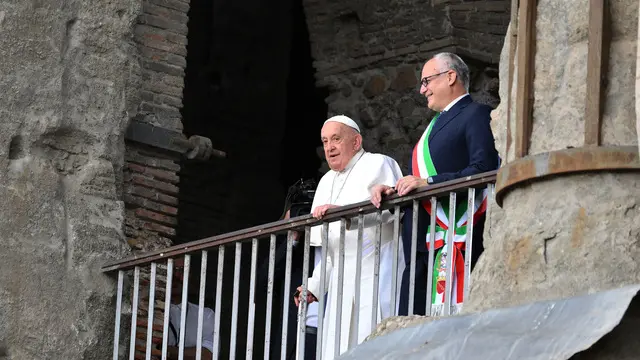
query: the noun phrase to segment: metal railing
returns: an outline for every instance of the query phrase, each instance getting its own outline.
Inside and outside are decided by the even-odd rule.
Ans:
[[[374,241],[373,289],[378,289],[380,280],[380,254],[382,239],[382,211],[392,209],[393,227],[391,277],[391,288],[397,292],[390,297],[392,315],[397,315],[398,274],[402,209],[409,206],[413,207],[409,293],[408,302],[409,314],[413,313],[418,234],[417,230],[418,208],[424,200],[429,201],[433,210],[439,202],[449,200],[448,218],[455,219],[457,196],[466,193],[468,198],[468,214],[464,263],[464,300],[469,292],[471,265],[471,242],[473,232],[476,189],[486,189],[492,197],[497,172],[493,171],[422,188],[402,197],[392,196],[386,198],[379,210],[367,201],[329,210],[321,221],[309,215],[274,222],[175,246],[161,250],[133,256],[104,266],[102,272],[117,275],[117,292],[113,355],[114,360],[121,358],[121,339],[126,339],[126,329],[122,329],[123,311],[129,304],[123,302],[125,283],[133,272],[129,348],[129,359],[143,358],[148,360],[152,358],[167,359],[167,349],[174,260],[184,258],[184,277],[182,284],[179,359],[183,359],[190,270],[192,255],[200,255],[196,359],[202,359],[203,312],[206,294],[213,294],[207,288],[207,268],[209,252],[217,252],[217,268],[214,315],[213,359],[222,358],[221,349],[225,348],[225,358],[254,358],[254,343],[260,341],[264,346],[264,358],[268,360],[270,352],[274,287],[274,268],[277,234],[289,234],[286,246],[285,292],[282,303],[274,304],[282,307],[282,350],[287,347],[287,321],[289,309],[292,259],[291,231],[304,230],[304,240],[301,301],[298,316],[296,355],[302,360],[305,349],[306,292],[308,288],[311,227],[321,226],[322,254],[320,265],[320,295],[325,294],[325,273],[327,264],[329,223],[340,222],[340,238],[333,275],[337,277],[337,304],[342,304],[345,252],[345,231],[357,231],[357,254],[362,254],[364,215],[377,213],[377,229]],[[264,331],[263,339],[255,337],[257,263],[259,242],[269,238],[268,274]],[[371,331],[382,320],[377,314],[379,291],[368,294],[361,294],[360,281],[356,281],[353,298],[355,328],[363,316],[371,316]],[[457,311],[452,301],[453,256],[447,256],[444,309],[437,315],[449,315]],[[223,291],[225,255],[229,248],[235,248],[232,294]],[[317,359],[322,359],[324,322],[325,296],[318,296]],[[433,315],[432,298],[434,251],[428,251],[427,315]],[[342,306],[337,306],[334,323],[335,357],[340,353]],[[243,246],[246,242],[251,244],[249,286],[246,290],[246,278],[241,282],[243,267]],[[360,314],[359,306],[363,295],[372,297],[372,314]],[[454,251],[454,231],[447,232],[446,246],[449,255]],[[358,218],[358,230],[346,230],[347,219]],[[355,279],[361,279],[362,256],[357,256]],[[435,227],[431,226],[428,249],[434,249]],[[231,310],[222,306],[223,297],[231,295]],[[246,296],[248,307],[240,312],[239,307]],[[431,225],[436,223],[436,211],[431,211]],[[146,312],[146,321],[140,321],[138,315]],[[223,327],[220,318],[230,318]],[[152,345],[160,343],[162,349],[155,349]],[[281,358],[285,360],[285,351],[281,351]],[[240,291],[242,283],[246,291]],[[243,320],[239,323],[239,313]]]

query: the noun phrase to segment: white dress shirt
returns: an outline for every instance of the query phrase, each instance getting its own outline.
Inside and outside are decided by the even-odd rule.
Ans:
[[[443,111],[448,111],[458,102],[465,97],[470,95],[467,93],[463,95],[462,95],[455,99],[446,106]]]
[[[187,305],[187,310],[185,328],[184,348],[197,347],[198,305],[188,302]],[[170,324],[168,332],[168,346],[178,346],[178,342],[180,338],[181,308],[181,304],[171,304],[170,309]],[[214,312],[209,308],[205,307],[203,313],[202,346],[213,353],[214,319]]]

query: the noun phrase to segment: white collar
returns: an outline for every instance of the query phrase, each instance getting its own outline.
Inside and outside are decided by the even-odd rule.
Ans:
[[[364,153],[364,149],[362,147],[350,160],[343,170],[338,172],[337,170],[336,173],[339,174],[343,174],[349,171],[356,164],[359,159]]]
[[[455,99],[446,106],[443,111],[448,111],[458,102],[464,97],[470,95],[467,93],[464,94]]]

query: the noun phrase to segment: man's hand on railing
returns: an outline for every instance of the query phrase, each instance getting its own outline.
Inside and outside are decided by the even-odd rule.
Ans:
[[[340,206],[329,204],[324,205],[318,206],[314,209],[312,214],[314,218],[318,219],[322,219],[322,218],[326,213],[328,209],[335,208],[339,207]]]
[[[370,197],[371,202],[376,208],[380,207],[383,197],[391,195],[395,193],[395,189],[387,185],[379,184],[380,185],[375,185],[370,189],[371,199]]]
[[[299,286],[295,295],[294,294],[294,299],[296,306],[299,306],[300,302],[300,294],[301,296],[303,290],[302,286]],[[316,301],[318,301],[316,297],[309,291],[307,291],[307,304],[310,304]]]
[[[428,185],[427,179],[423,179],[415,176],[410,175],[402,178],[398,180],[395,188],[399,196],[403,196],[406,195],[417,188]]]

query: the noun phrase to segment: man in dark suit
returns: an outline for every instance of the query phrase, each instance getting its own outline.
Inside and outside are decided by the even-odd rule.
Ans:
[[[491,107],[474,102],[468,93],[469,83],[469,68],[457,55],[450,53],[439,53],[426,62],[423,68],[420,93],[426,97],[428,107],[438,113],[426,130],[416,148],[410,163],[410,175],[400,179],[394,188],[379,185],[372,188],[372,203],[379,207],[383,196],[396,192],[401,196],[408,194],[416,188],[494,170],[498,167],[498,156],[490,126],[490,117]],[[417,232],[418,236],[417,249],[414,313],[424,315],[426,309],[428,262],[428,250],[425,243],[431,217],[421,205],[419,209]],[[404,210],[403,225],[403,247],[406,266],[402,279],[399,315],[408,315],[408,309],[411,251],[412,209],[410,205]],[[484,216],[475,223],[472,250],[472,267],[482,251],[482,233],[484,222]],[[431,162],[426,166],[422,162],[420,170],[416,155],[422,153],[417,150],[423,146],[420,150],[430,156]],[[431,170],[426,169],[431,165]]]

